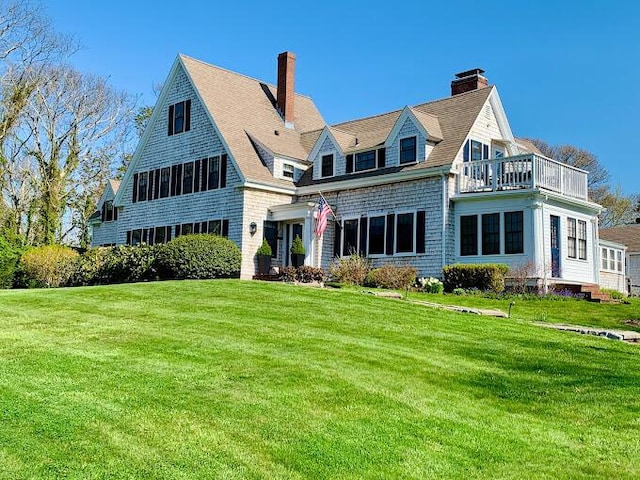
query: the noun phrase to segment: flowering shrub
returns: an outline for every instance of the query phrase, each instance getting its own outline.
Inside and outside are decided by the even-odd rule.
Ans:
[[[444,291],[444,286],[442,282],[438,279],[433,277],[422,277],[418,279],[418,284],[421,289],[427,293],[434,293],[439,294]]]

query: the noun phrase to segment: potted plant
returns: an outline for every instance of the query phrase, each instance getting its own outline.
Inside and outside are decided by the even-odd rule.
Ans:
[[[292,266],[296,268],[304,264],[305,254],[305,250],[304,245],[300,237],[296,235],[293,241],[290,249]]]
[[[268,275],[270,271],[271,265],[272,250],[269,244],[265,238],[260,246],[257,251],[256,254],[258,261],[258,271],[260,275]]]

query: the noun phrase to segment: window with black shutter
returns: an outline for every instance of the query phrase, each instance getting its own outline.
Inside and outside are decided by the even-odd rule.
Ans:
[[[209,190],[213,189],[217,189],[219,186],[220,159],[219,156],[209,158],[208,181],[208,188]]]
[[[353,154],[348,154],[346,157],[346,173],[352,173],[354,169],[354,158]]]
[[[222,236],[226,238],[229,236],[229,220],[227,219],[223,219],[222,222]]]
[[[170,192],[171,196],[175,196],[176,195],[178,179],[178,174],[177,176],[178,169],[178,165],[173,165],[171,168],[171,176],[170,181],[171,185]]]
[[[185,132],[190,130],[191,100],[185,100],[169,106],[168,119],[168,134],[169,136],[180,133]]]
[[[423,210],[416,212],[416,253],[420,254],[426,252],[426,212]]]
[[[386,150],[385,148],[381,148],[377,150],[378,160],[378,168],[384,168],[386,165]]]
[[[201,160],[196,160],[194,164],[194,174],[193,191],[197,193],[198,192],[200,191],[200,184],[201,186],[200,178],[201,164]]]
[[[393,255],[394,251],[395,231],[395,214],[388,214],[386,222],[386,255]]]
[[[220,177],[220,188],[224,188],[226,187],[227,177],[227,165],[228,161],[226,153],[221,156]]]
[[[138,177],[140,176],[136,172],[133,176],[132,200],[133,203],[136,203],[138,199]]]
[[[321,159],[321,178],[330,177],[334,175],[334,157],[333,153],[328,155],[323,155]]]
[[[208,188],[209,168],[209,158],[205,158],[201,160],[201,183],[200,190],[205,192]]]
[[[148,178],[147,199],[152,201],[153,197],[153,189],[155,172],[156,171],[152,170],[148,172]]]
[[[176,195],[181,195],[182,193],[183,179],[183,167],[182,163],[177,165],[176,176]]]
[[[397,215],[396,245],[396,253],[413,253],[414,249],[414,213],[403,213]]]
[[[359,248],[359,252],[361,256],[365,257],[367,253],[367,245],[368,223],[368,218],[363,216],[360,220],[360,227]]]
[[[194,168],[194,162],[188,162],[183,164],[183,177],[182,190],[182,194],[189,194],[193,192]]]
[[[155,170],[154,179],[154,194],[153,199],[158,199],[160,195],[161,172],[161,169],[157,169]]]
[[[277,249],[278,245],[277,240],[278,235],[277,222],[271,221],[264,221],[263,226],[264,233],[264,237],[271,248],[272,253],[272,257],[277,257]]]
[[[344,220],[343,225],[343,247],[342,256],[348,256],[358,252],[358,236],[359,232],[358,225],[358,219],[351,219],[349,220]]]
[[[341,256],[341,233],[342,229],[340,227],[341,223],[337,220],[333,222],[334,228],[333,256],[335,258]]]
[[[369,217],[369,234],[368,239],[369,243],[368,250],[370,255],[381,255],[385,253],[385,216]]]
[[[147,197],[148,174],[148,172],[140,172],[138,178],[138,192],[137,197],[138,201],[146,201]]]
[[[399,163],[401,164],[414,163],[417,159],[416,136],[400,139],[400,154]]]
[[[160,194],[160,198],[165,198],[169,196],[170,186],[170,173],[171,171],[169,167],[165,167],[161,169],[160,176],[160,186],[159,190]]]

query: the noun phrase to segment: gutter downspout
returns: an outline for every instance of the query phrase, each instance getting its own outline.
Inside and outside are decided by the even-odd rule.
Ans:
[[[442,248],[442,252],[441,257],[442,267],[446,266],[446,231],[448,212],[448,189],[447,178],[444,172],[441,173],[442,183],[442,222],[441,229]]]

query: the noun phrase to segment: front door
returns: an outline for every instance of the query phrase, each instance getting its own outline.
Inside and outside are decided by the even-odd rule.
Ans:
[[[550,241],[551,251],[551,274],[553,278],[560,278],[560,244],[559,239],[560,221],[560,217],[552,215],[550,218],[551,224],[551,237]]]

